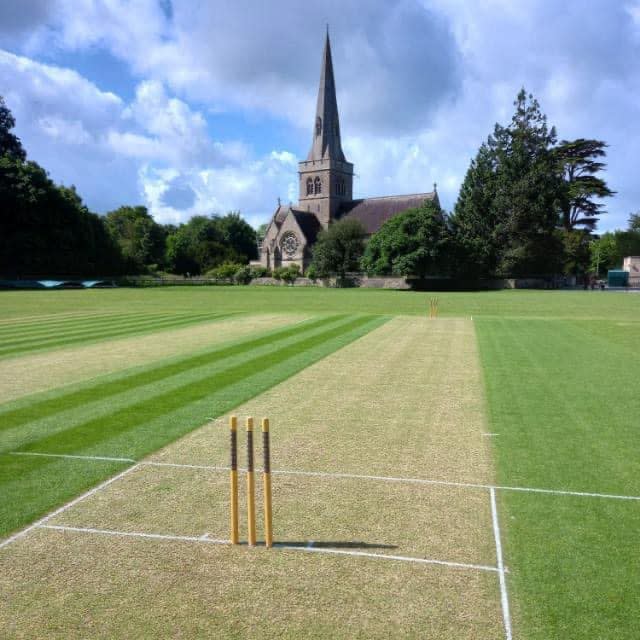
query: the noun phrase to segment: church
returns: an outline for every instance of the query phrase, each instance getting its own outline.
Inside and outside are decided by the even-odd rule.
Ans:
[[[419,207],[427,200],[438,202],[437,190],[428,193],[353,199],[353,187],[354,165],[346,160],[341,144],[341,136],[329,35],[327,32],[323,55],[312,144],[307,159],[299,163],[299,200],[296,206],[279,204],[269,223],[259,247],[260,258],[256,263],[270,269],[297,264],[304,274],[312,259],[312,249],[319,232],[337,220],[354,219],[361,222],[368,238],[375,233],[391,217],[410,208]]]

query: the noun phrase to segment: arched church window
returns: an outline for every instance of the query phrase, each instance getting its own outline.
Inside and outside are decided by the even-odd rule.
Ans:
[[[306,191],[307,195],[312,195],[313,193],[313,182],[312,178],[309,177],[306,182]]]
[[[322,121],[321,117],[317,117],[316,122],[316,136],[320,136],[322,129]]]
[[[321,181],[319,177],[316,177],[314,181],[314,194],[321,194]]]

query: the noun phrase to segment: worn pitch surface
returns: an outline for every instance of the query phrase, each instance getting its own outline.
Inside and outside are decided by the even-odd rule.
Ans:
[[[0,588],[7,596],[0,605],[0,630],[4,637],[103,637],[196,636],[282,638],[504,638],[497,573],[489,570],[410,562],[420,558],[492,567],[497,565],[487,490],[324,476],[300,476],[277,473],[273,478],[275,538],[282,544],[378,554],[374,557],[324,554],[292,549],[252,549],[196,541],[128,537],[78,531],[38,528],[0,552]],[[493,476],[487,441],[479,363],[471,321],[397,318],[240,407],[236,414],[272,418],[273,469],[492,482]],[[144,465],[46,523],[52,525],[137,533],[216,538],[227,538],[227,474],[210,469]],[[166,463],[225,466],[228,455],[226,423],[219,419],[160,451],[152,460]],[[403,556],[408,561],[390,560],[384,555]]]

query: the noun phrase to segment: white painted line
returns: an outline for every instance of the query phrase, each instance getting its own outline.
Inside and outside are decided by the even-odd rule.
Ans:
[[[456,562],[422,558],[416,557],[404,556],[349,550],[320,547],[297,546],[282,544],[275,544],[274,546],[282,549],[315,553],[324,553],[328,554],[391,560],[405,562],[423,564],[429,564],[466,569],[470,569],[494,572],[498,572],[498,568],[489,566]]]
[[[290,475],[369,480],[391,482],[449,486],[456,487],[489,490],[513,491],[557,495],[636,501],[640,501],[640,496],[552,489],[546,489],[526,487],[493,485],[486,484],[417,478],[369,475],[333,472],[294,470],[272,470],[273,475]],[[231,470],[228,466],[222,466],[187,464],[145,460],[137,463],[137,466],[147,466],[197,469],[218,472],[223,472]],[[128,462],[136,462],[135,460],[127,458],[110,458],[74,455],[51,454],[24,452],[24,455],[44,455],[58,457],[69,457],[84,459],[110,460]],[[23,452],[10,452],[14,454],[23,455]],[[238,467],[238,471],[246,471],[246,469]]]
[[[164,540],[211,543],[212,544],[230,544],[229,540],[216,539],[191,536],[185,536],[136,532],[130,532],[70,526],[41,524],[36,526],[40,528],[83,533],[106,535],[121,537],[135,537]]]
[[[58,454],[34,452],[25,452],[15,451],[10,453],[11,455],[24,456],[35,456],[57,458],[63,458],[87,460],[114,461],[120,462],[135,463],[136,460],[129,458],[98,456],[91,456],[67,454]]]
[[[414,558],[410,556],[394,556],[381,553],[371,553],[364,551],[348,551],[344,549],[337,549],[313,547],[314,542],[312,539],[305,547],[282,544],[275,544],[274,547],[291,551],[305,551],[313,553],[327,553],[335,555],[374,558],[385,560],[395,560],[401,562],[411,562],[419,564],[432,564],[463,569],[475,569],[481,571],[493,571],[498,572],[498,568],[477,564],[469,564],[462,562],[450,562],[446,560],[433,560],[429,558]],[[126,538],[149,538],[155,540],[175,540],[181,542],[204,542],[212,544],[230,544],[230,540],[222,540],[200,536],[181,536],[158,533],[145,533],[138,531],[116,531],[112,529],[95,529],[88,527],[73,527],[64,525],[46,524],[38,524],[39,529],[53,529],[57,531],[70,531],[74,533],[89,533]]]
[[[209,534],[210,533],[206,532],[201,536],[200,535],[200,540],[207,540],[209,536]]]
[[[375,558],[422,564],[431,564],[459,568],[498,572],[499,568],[489,566],[463,563],[406,556],[400,556],[338,549],[313,547],[314,541],[304,546],[296,546],[276,543],[274,546],[280,549],[361,557]],[[230,544],[230,540],[217,539],[201,536],[187,536],[123,531],[61,525],[43,524],[33,525],[39,528],[73,532],[116,536],[121,537],[133,537],[153,539],[218,544]]]
[[[498,436],[501,434],[497,433],[482,433],[482,436],[489,437]]]
[[[496,490],[514,491],[545,494],[581,497],[588,497],[610,499],[623,500],[640,501],[640,496],[610,494],[587,492],[583,492],[563,490],[559,490],[532,488],[508,486],[493,486],[492,488]]]
[[[491,487],[490,494],[492,519],[495,543],[501,596],[501,601],[506,640],[512,640],[512,635],[511,622],[508,597],[503,559],[500,530],[497,511],[496,496],[495,489]]]
[[[149,461],[144,461],[139,463],[142,466],[167,467],[179,468],[196,469],[220,472],[226,471],[230,471],[230,467],[221,466],[201,465],[186,464]],[[246,469],[238,468],[238,471],[246,471]]]
[[[7,546],[25,535],[37,527],[40,527],[49,520],[89,497],[113,483],[139,467],[139,465],[135,464],[79,496],[15,534],[0,543],[0,549]]]

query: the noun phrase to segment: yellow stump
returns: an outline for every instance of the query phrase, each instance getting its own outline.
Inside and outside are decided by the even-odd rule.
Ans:
[[[253,448],[253,417],[248,417],[246,421],[247,439],[247,502],[248,542],[249,546],[256,546],[256,521],[255,498],[255,484],[254,471]]]
[[[271,475],[270,462],[269,422],[269,418],[263,418],[262,423],[263,447],[263,486],[264,508],[265,544],[266,548],[271,548],[273,544],[272,517]]]
[[[229,421],[230,427],[230,540],[232,544],[239,544],[239,521],[238,498],[237,452],[237,420],[236,416],[231,416]]]

